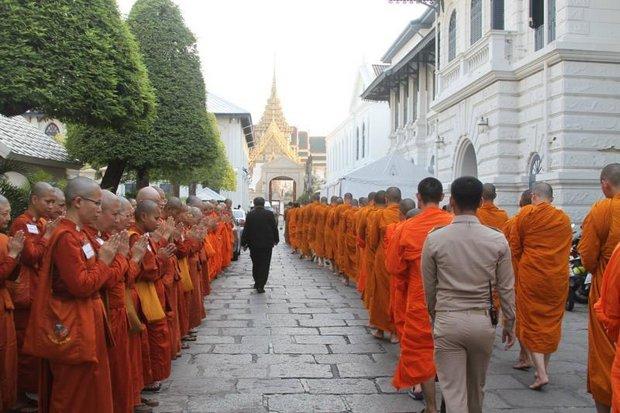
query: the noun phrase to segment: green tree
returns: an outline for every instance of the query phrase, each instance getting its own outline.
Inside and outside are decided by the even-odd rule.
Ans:
[[[205,116],[206,94],[195,37],[185,25],[179,9],[171,0],[138,0],[131,10],[128,21],[130,29],[136,38],[148,69],[150,79],[157,92],[158,112],[155,121],[150,129],[137,138],[147,146],[139,171],[138,176],[144,176],[143,171],[156,168],[174,179],[180,170],[197,168],[214,160],[215,152],[214,142],[209,137],[209,127],[208,120]],[[138,184],[145,184],[144,180]]]
[[[3,0],[0,4],[0,100],[0,113],[10,116],[23,113],[28,110],[40,110],[51,116],[70,121],[93,125],[110,125],[118,127],[149,119],[153,116],[155,105],[154,94],[136,44],[127,27],[120,18],[115,0]]]

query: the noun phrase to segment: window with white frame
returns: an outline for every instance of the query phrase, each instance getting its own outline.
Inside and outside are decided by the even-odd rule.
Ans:
[[[366,151],[365,152],[366,144],[366,125],[364,122],[362,125],[362,152],[361,157],[365,159],[365,155]]]
[[[356,160],[359,160],[360,152],[360,140],[359,127],[357,127],[356,130]]]
[[[470,44],[476,43],[482,36],[482,0],[471,0],[470,11]]]
[[[450,18],[448,32],[448,62],[452,61],[456,55],[456,9],[452,14]]]
[[[491,0],[491,25],[492,29],[497,30],[504,30],[505,26],[504,19],[504,0]]]

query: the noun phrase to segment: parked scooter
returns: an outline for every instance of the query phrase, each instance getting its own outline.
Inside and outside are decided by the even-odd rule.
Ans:
[[[592,275],[588,273],[584,266],[582,265],[581,258],[578,251],[578,247],[581,236],[580,232],[574,229],[574,234],[569,261],[569,291],[566,306],[566,311],[573,311],[575,302],[583,304],[587,304],[591,285]]]

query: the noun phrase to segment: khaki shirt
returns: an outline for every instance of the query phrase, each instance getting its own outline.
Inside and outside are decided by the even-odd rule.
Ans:
[[[511,254],[507,240],[501,232],[481,224],[476,216],[460,215],[454,218],[453,223],[430,233],[424,245],[422,257],[422,268],[424,287],[429,314],[434,319],[436,311],[459,311],[477,309],[488,309],[490,299],[489,280],[498,291],[503,315],[504,326],[509,329],[513,328],[515,317],[514,275],[511,260]]]

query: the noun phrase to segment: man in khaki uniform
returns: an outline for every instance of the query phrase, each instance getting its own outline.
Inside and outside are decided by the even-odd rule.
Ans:
[[[472,177],[462,177],[452,182],[450,203],[455,214],[452,224],[435,230],[429,234],[423,249],[422,268],[427,307],[434,324],[435,359],[439,381],[448,413],[482,413],[482,408],[486,375],[495,336],[495,329],[490,316],[492,305],[491,289],[496,288],[499,294],[504,323],[502,338],[507,350],[515,341],[514,328],[515,313],[514,280],[510,249],[502,232],[480,224],[475,211],[480,206],[483,187],[480,181]]]

